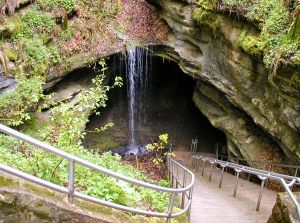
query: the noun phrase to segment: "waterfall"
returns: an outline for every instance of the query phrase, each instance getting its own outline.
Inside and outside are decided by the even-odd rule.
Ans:
[[[146,114],[147,108],[149,104],[149,83],[150,77],[149,66],[151,66],[151,59],[150,50],[142,48],[137,48],[135,47],[128,50],[126,60],[126,70],[127,84],[128,106],[129,133],[130,141],[130,145],[134,146],[141,142],[140,141],[138,130],[146,123],[147,119]]]

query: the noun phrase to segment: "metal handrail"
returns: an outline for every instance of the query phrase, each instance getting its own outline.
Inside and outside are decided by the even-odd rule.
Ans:
[[[138,214],[156,217],[166,217],[168,223],[174,218],[182,215],[186,213],[190,214],[192,195],[192,191],[195,180],[194,174],[184,166],[170,157],[167,157],[167,165],[170,179],[172,179],[172,186],[174,187],[173,179],[176,179],[175,182],[179,180],[178,171],[175,174],[175,169],[180,169],[184,174],[189,176],[189,182],[187,185],[187,177],[183,182],[184,187],[179,188],[170,188],[159,186],[138,180],[124,176],[90,162],[78,157],[65,152],[47,144],[26,135],[4,125],[0,124],[0,132],[4,133],[20,140],[26,142],[47,152],[52,153],[69,161],[68,182],[68,187],[63,187],[41,179],[10,167],[0,163],[0,170],[19,177],[37,184],[63,193],[68,194],[68,201],[72,204],[75,197],[91,202],[120,210]],[[162,192],[170,193],[171,194],[167,213],[154,212],[150,211],[146,211],[126,206],[103,200],[87,195],[75,191],[74,184],[75,164],[81,165],[105,175],[130,183],[139,186]],[[176,195],[182,193],[182,197],[188,197],[187,202],[182,201],[181,206],[182,210],[176,213],[172,213],[175,197]]]
[[[300,183],[300,178],[295,176],[291,176],[272,172],[241,165],[233,163],[229,161],[225,161],[205,156],[198,155],[195,152],[192,156],[192,165],[196,167],[196,173],[199,169],[199,161],[202,160],[202,170],[201,174],[203,177],[204,173],[205,163],[208,162],[210,163],[210,169],[209,180],[213,179],[212,178],[213,166],[219,164],[222,170],[221,175],[219,182],[219,188],[221,188],[224,175],[225,168],[230,168],[234,170],[236,174],[236,178],[233,195],[235,197],[237,193],[238,183],[240,173],[244,172],[250,174],[256,175],[261,181],[261,186],[256,207],[256,211],[259,211],[260,206],[262,198],[264,188],[266,180],[270,179],[275,180],[281,183],[295,205],[299,220],[300,218],[300,205],[296,197],[293,193],[291,189],[296,183]]]
[[[300,166],[294,165],[285,164],[281,163],[268,161],[256,160],[251,160],[239,158],[235,158],[227,156],[220,155],[220,159],[223,160],[223,158],[227,158],[229,160],[237,161],[235,162],[238,164],[242,161],[247,162],[249,165],[251,162],[252,166],[254,163],[263,163],[270,167],[270,169],[275,166],[288,168],[292,168],[295,169],[295,176],[297,176],[298,171],[300,168]]]

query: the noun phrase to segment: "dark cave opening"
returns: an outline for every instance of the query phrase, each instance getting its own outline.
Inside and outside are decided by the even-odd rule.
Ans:
[[[138,140],[140,145],[145,145],[156,140],[159,135],[164,133],[168,133],[171,140],[172,140],[176,150],[185,151],[190,151],[191,139],[198,139],[198,151],[205,153],[215,153],[215,146],[217,142],[220,145],[226,145],[226,138],[224,133],[213,127],[206,117],[196,107],[192,99],[195,82],[193,78],[182,72],[178,64],[172,61],[167,61],[160,57],[152,56],[151,71],[150,91],[148,95],[149,99],[149,105],[146,111],[146,121],[135,130],[138,132]],[[100,109],[101,116],[92,115],[86,129],[91,130],[103,126],[109,122],[113,122],[115,126],[105,132],[99,133],[88,133],[85,138],[84,143],[87,148],[100,151],[108,149],[121,148],[128,145],[129,136],[128,127],[128,102],[126,86],[125,80],[124,85],[121,89],[114,89],[109,95],[109,100],[106,108]],[[108,65],[111,69],[110,76],[120,75],[126,80],[124,57],[124,55],[116,55],[109,59]]]

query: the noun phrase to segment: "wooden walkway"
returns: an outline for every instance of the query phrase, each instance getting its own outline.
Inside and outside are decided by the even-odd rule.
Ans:
[[[237,196],[233,198],[233,192],[236,178],[233,174],[225,173],[224,175],[222,188],[218,188],[221,172],[218,168],[214,168],[211,182],[209,180],[210,167],[207,165],[204,176],[201,176],[201,167],[198,172],[193,171],[196,175],[196,179],[193,192],[193,197],[191,213],[191,223],[266,223],[271,214],[274,205],[276,201],[276,192],[270,190],[265,187],[264,191],[259,213],[255,211],[260,188],[260,185],[249,182],[240,178],[237,191]],[[189,154],[179,152],[176,157],[180,161],[188,166],[191,162]]]

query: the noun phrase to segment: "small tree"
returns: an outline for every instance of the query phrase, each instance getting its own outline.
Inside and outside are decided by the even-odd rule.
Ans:
[[[158,142],[155,142],[151,144],[146,145],[146,149],[151,152],[155,155],[155,159],[154,157],[153,162],[155,165],[161,165],[164,161],[167,155],[168,156],[174,156],[176,155],[172,152],[168,151],[168,150],[166,147],[168,143],[169,135],[166,133],[161,135],[160,134]]]

